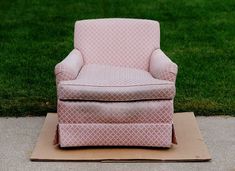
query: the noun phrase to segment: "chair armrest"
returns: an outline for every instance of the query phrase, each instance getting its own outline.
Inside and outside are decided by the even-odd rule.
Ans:
[[[178,70],[178,66],[167,57],[161,49],[156,49],[152,54],[150,60],[150,66],[149,71],[152,75],[154,77],[158,79],[171,81],[174,82],[176,81],[176,78]]]
[[[62,61],[55,66],[55,71],[56,81],[57,85],[60,81],[67,80],[74,80],[76,78],[84,63],[83,58],[81,54],[77,49],[73,49],[67,57]]]

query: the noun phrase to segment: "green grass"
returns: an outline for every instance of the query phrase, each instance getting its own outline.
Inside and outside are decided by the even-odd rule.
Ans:
[[[55,64],[64,58],[73,48],[73,34],[74,24],[76,20],[93,18],[108,18],[113,17],[140,18],[151,19],[160,21],[161,27],[161,47],[172,60],[178,64],[179,68],[179,72],[177,80],[177,95],[175,99],[175,111],[193,111],[199,115],[212,115],[227,114],[235,116],[235,0],[179,0],[175,1],[163,0],[141,0],[137,1],[131,0],[100,0],[29,0],[0,0],[0,116],[13,116],[44,115],[48,112],[52,112],[56,111],[56,91],[53,71]]]

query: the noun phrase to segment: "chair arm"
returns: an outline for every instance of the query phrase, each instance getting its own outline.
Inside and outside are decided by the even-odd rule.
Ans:
[[[154,77],[158,79],[171,81],[174,82],[176,81],[176,78],[178,70],[178,66],[167,57],[161,49],[156,49],[152,54],[150,60],[150,66],[149,71],[152,75]]]
[[[56,81],[57,85],[60,81],[67,80],[74,80],[77,76],[79,72],[82,67],[84,62],[83,63],[83,58],[81,54],[77,49],[73,49],[67,57],[62,61],[55,66],[55,71]]]

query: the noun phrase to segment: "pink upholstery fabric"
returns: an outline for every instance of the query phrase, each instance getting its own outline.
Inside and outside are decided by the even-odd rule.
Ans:
[[[73,49],[70,54],[62,61],[56,65],[55,70],[56,79],[57,85],[60,81],[65,80],[74,80],[77,76],[83,64],[83,58],[80,52],[76,49]]]
[[[161,123],[157,124],[134,124],[128,123],[130,124],[101,124],[94,123],[90,124],[59,124],[59,134],[60,134],[59,138],[60,146],[62,147],[85,146],[140,146],[161,147],[170,147],[172,143],[172,124],[165,124]]]
[[[140,146],[163,147],[170,147],[172,142],[176,142],[173,126],[173,101],[175,94],[175,83],[177,72],[177,65],[172,62],[160,49],[160,36],[159,23],[156,21],[136,19],[100,19],[96,20],[85,20],[76,22],[75,26],[74,41],[74,50],[60,63],[55,68],[55,72],[57,83],[58,107],[58,114],[59,120],[57,132],[58,142],[61,147],[86,146]]]
[[[176,64],[171,61],[162,51],[163,50],[158,49],[153,52],[153,53],[150,60],[150,68],[149,70],[152,75],[156,78],[158,79],[171,81],[175,82],[177,74],[177,72],[178,68]]]
[[[135,68],[142,69],[147,71],[149,66],[149,59],[152,53],[155,49],[160,48],[160,35],[159,24],[157,21],[136,19],[100,19],[96,20],[89,20],[77,21],[75,25],[75,31],[74,44],[75,48],[79,49],[83,55],[85,64],[101,64],[118,66]]]
[[[59,99],[66,100],[81,100],[114,101],[131,101],[135,100],[156,99],[173,99],[175,92],[175,84],[169,81],[161,80],[153,78],[149,72],[142,70],[137,69],[127,68],[89,64],[91,65],[85,65],[81,70],[76,80],[68,81],[63,81],[59,84],[58,89],[58,95]]]
[[[125,102],[102,102],[80,101],[62,101],[58,100],[58,113],[59,123],[68,123],[66,124],[73,123],[172,123],[173,115],[173,100],[165,100],[147,101]]]

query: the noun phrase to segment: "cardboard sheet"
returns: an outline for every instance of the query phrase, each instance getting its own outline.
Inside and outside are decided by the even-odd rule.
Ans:
[[[174,145],[170,149],[154,148],[147,148],[121,147],[104,147],[94,148],[96,147],[88,148],[76,148],[62,149],[57,146],[53,146],[53,141],[55,133],[57,121],[57,113],[48,113],[43,127],[40,134],[33,152],[30,158],[33,161],[91,161],[114,162],[136,162],[163,161],[208,161],[211,159],[210,155],[201,135],[193,112],[187,112],[183,113],[174,113],[174,123],[178,144]]]

